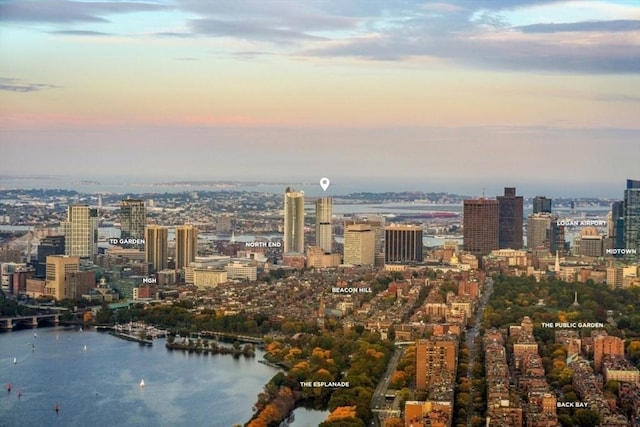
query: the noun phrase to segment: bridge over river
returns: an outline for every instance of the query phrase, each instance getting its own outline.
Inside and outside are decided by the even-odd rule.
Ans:
[[[40,322],[49,322],[58,325],[60,321],[61,314],[54,313],[52,314],[24,315],[25,316],[12,316],[14,317],[6,316],[0,317],[0,328],[7,330],[11,330],[15,327],[21,325],[25,325],[37,328]]]

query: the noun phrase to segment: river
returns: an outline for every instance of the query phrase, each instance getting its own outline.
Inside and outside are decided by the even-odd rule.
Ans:
[[[258,349],[255,358],[234,358],[230,355],[208,355],[166,350],[163,339],[155,341],[153,346],[147,347],[94,331],[81,332],[76,328],[51,327],[47,328],[18,330],[0,334],[0,427],[61,426],[121,427],[134,426],[199,426],[228,427],[246,422],[251,418],[253,403],[264,385],[278,370],[258,363],[264,353]],[[292,427],[317,426],[319,413],[298,409]],[[7,384],[12,385],[12,392],[7,392]],[[146,387],[139,387],[142,379]]]

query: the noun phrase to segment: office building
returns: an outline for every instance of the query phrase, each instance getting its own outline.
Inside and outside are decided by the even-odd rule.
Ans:
[[[374,249],[375,257],[383,253],[383,249],[382,244],[385,234],[384,229],[384,217],[375,215],[367,215],[365,216],[358,216],[352,219],[345,220],[344,224],[345,228],[349,225],[358,224],[366,224],[370,226],[374,233],[375,237],[374,245]]]
[[[54,255],[46,257],[46,268],[44,293],[55,298],[56,300],[69,299],[73,298],[72,279],[72,273],[79,272],[80,261],[80,257],[76,256],[60,255]]]
[[[574,255],[578,255],[590,257],[599,257],[603,256],[604,247],[603,244],[603,238],[595,227],[586,227],[582,229],[579,237],[574,240],[574,246],[573,251]]]
[[[35,275],[40,278],[44,278],[46,273],[46,257],[53,255],[65,255],[65,237],[60,235],[56,236],[48,236],[41,239],[37,248],[37,258],[35,268]]]
[[[126,199],[121,201],[120,206],[120,213],[121,235],[121,239],[133,239],[140,240],[145,238],[146,213],[144,201],[136,199]],[[144,243],[133,243],[135,244],[124,243],[122,246],[126,248],[144,249]]]
[[[568,248],[565,237],[565,225],[558,225],[558,218],[553,215],[549,232],[549,243],[550,251],[553,255],[557,253],[560,256],[564,256],[567,254]]]
[[[498,196],[497,199],[499,207],[499,249],[521,249],[523,246],[523,196],[516,196],[516,189],[512,187],[504,187],[504,196]]]
[[[633,180],[627,179],[627,187],[624,193],[624,245],[621,249],[626,249],[627,253],[627,257],[636,259],[640,253],[640,180]]]
[[[611,237],[613,241],[613,248],[624,248],[625,236],[624,218],[625,212],[624,205],[624,201],[617,201],[612,203],[611,218],[612,223],[609,226],[609,237]]]
[[[418,340],[416,344],[416,376],[415,381],[416,387],[416,391],[426,391],[433,382],[448,382],[448,380],[454,381],[454,375],[456,367],[456,342],[447,340]]]
[[[344,236],[343,257],[343,263],[351,265],[374,265],[375,261],[375,234],[371,226],[367,224],[354,224],[345,226]]]
[[[149,268],[149,273],[154,273],[158,271],[167,269],[168,263],[168,228],[156,225],[148,225],[145,229],[145,261]]]
[[[421,263],[424,261],[423,250],[423,227],[414,225],[409,225],[393,224],[385,228],[385,263]]]
[[[180,270],[187,266],[194,261],[197,254],[198,236],[198,229],[192,225],[184,225],[182,226],[176,227],[176,243],[175,247],[176,253],[176,270]]]
[[[540,213],[551,213],[552,203],[552,199],[548,198],[544,196],[536,196],[533,200],[533,214]]]
[[[321,197],[316,202],[316,246],[321,248],[327,254],[332,253],[332,215],[333,211],[332,204],[332,199],[327,197]]]
[[[284,203],[284,253],[293,253],[300,254],[304,253],[304,193],[295,191],[288,187],[285,192]]]
[[[549,240],[551,223],[553,219],[551,214],[547,213],[535,213],[527,217],[527,247],[530,249],[536,249],[544,247],[548,249],[550,248]]]
[[[97,210],[86,205],[69,205],[68,210],[67,219],[61,224],[65,240],[65,254],[71,256],[77,256],[83,258],[91,258],[97,254],[98,246],[98,221]]]
[[[497,200],[492,200],[484,198],[474,199],[464,200],[463,215],[463,250],[471,253],[480,259],[482,257],[499,248],[499,204]]]

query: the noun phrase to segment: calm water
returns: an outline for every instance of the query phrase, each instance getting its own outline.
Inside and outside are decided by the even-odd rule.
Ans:
[[[166,350],[163,340],[159,340],[151,347],[145,347],[102,333],[57,327],[23,330],[0,334],[0,426],[120,426],[230,426],[247,422],[252,414],[252,406],[263,386],[277,371],[258,362],[263,355],[259,350],[253,359],[235,359],[229,355],[200,355]],[[295,427],[316,425],[327,416],[318,421],[312,418],[319,413],[296,411]],[[14,389],[8,394],[5,386],[10,383]],[[61,410],[57,415],[54,409],[56,403]],[[144,390],[139,387],[141,379],[145,382]],[[18,390],[23,393],[18,399]]]

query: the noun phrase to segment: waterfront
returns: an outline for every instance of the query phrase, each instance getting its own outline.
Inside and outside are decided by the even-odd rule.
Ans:
[[[234,358],[229,355],[208,355],[166,350],[163,339],[156,340],[153,346],[146,347],[102,333],[90,331],[81,332],[75,328],[52,327],[48,328],[21,330],[0,334],[0,378],[3,388],[0,400],[0,426],[12,427],[41,425],[56,426],[182,426],[231,426],[244,423],[250,419],[257,394],[277,370],[259,363],[264,352],[257,350],[255,358]],[[293,427],[308,425],[301,411]],[[11,394],[6,391],[7,383],[12,385]],[[143,378],[145,388],[138,386]],[[57,404],[61,410],[57,413],[54,409]],[[18,390],[23,394],[18,399]]]

